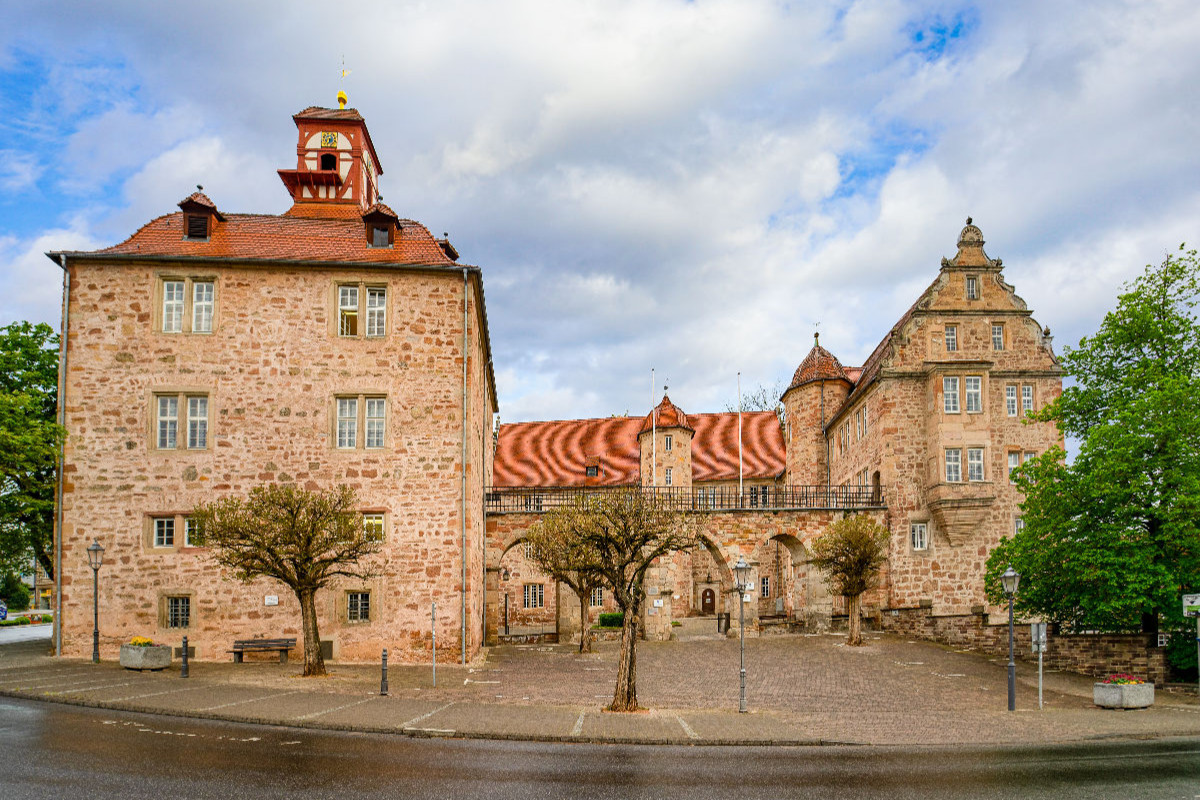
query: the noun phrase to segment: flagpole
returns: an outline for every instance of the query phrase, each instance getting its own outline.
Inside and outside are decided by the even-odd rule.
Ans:
[[[653,367],[652,370],[650,392],[650,398],[652,422],[652,450],[651,473],[651,487],[657,487],[656,464],[656,447],[657,443],[656,428],[656,405],[654,401],[655,373]]]
[[[740,370],[737,374],[738,396],[738,444],[739,466],[739,507],[743,494],[743,446],[742,423],[742,399],[740,385]]]

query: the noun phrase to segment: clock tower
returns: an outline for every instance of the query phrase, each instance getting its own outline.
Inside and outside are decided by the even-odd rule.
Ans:
[[[293,207],[286,213],[290,216],[325,217],[354,217],[363,214],[377,201],[382,170],[363,117],[354,108],[345,108],[345,94],[339,93],[339,109],[310,107],[292,116],[298,129],[297,164],[296,169],[278,170],[279,175],[293,197]]]

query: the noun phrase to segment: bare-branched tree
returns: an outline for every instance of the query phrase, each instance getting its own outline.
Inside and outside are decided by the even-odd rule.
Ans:
[[[828,577],[833,592],[846,597],[849,602],[849,646],[862,645],[860,604],[862,594],[876,587],[882,565],[887,561],[889,534],[887,529],[866,515],[859,514],[842,518],[831,524],[826,532],[813,543],[811,562]]]
[[[580,497],[568,504],[551,509],[542,519],[530,528],[526,540],[530,547],[530,560],[550,577],[565,584],[575,592],[580,603],[581,627],[579,653],[591,652],[591,630],[588,614],[591,595],[594,589],[602,587],[604,582],[599,570],[599,557],[594,548],[588,545],[578,533],[583,526],[580,516],[589,510],[584,498]]]

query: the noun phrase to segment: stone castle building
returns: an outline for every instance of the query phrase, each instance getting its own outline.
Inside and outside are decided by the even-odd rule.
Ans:
[[[193,506],[273,481],[324,489],[343,482],[356,488],[366,524],[384,536],[371,581],[346,579],[317,596],[322,645],[333,659],[374,661],[384,647],[401,660],[428,657],[431,604],[437,603],[437,644],[451,658],[468,658],[512,627],[564,633],[579,625],[577,607],[526,562],[521,544],[530,524],[573,493],[636,485],[664,495],[680,508],[709,510],[702,549],[663,560],[650,576],[647,635],[666,637],[676,617],[737,610],[730,567],[742,554],[754,567],[748,625],[821,625],[844,611],[808,562],[808,548],[833,520],[849,512],[869,513],[893,532],[886,580],[866,608],[885,625],[905,625],[910,618],[969,621],[987,613],[982,578],[988,552],[1021,521],[1010,469],[1059,440],[1054,426],[1023,419],[1059,394],[1062,380],[1048,337],[1004,278],[969,219],[955,253],[861,367],[846,367],[817,343],[802,361],[782,401],[783,412],[687,413],[666,397],[644,417],[491,425],[498,408],[480,268],[461,264],[452,245],[384,205],[377,189],[382,167],[361,114],[345,107],[298,112],[297,167],[278,171],[293,203],[284,215],[227,214],[200,190],[114,247],[92,252],[51,252],[65,275],[61,404],[67,429],[59,513],[60,637],[64,655],[90,652],[92,583],[85,550],[95,540],[105,548],[98,598],[104,657],[135,634],[172,642],[186,634],[200,659],[224,659],[235,638],[300,636],[299,605],[285,586],[266,579],[242,585],[217,568],[189,524]]]

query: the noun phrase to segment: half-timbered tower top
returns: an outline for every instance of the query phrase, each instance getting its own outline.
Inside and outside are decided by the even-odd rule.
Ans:
[[[292,195],[293,205],[287,214],[293,216],[322,217],[349,217],[361,215],[379,200],[379,177],[383,171],[375,151],[364,119],[356,109],[343,107],[338,109],[310,107],[292,116],[298,130],[297,165],[295,169],[279,170],[278,173]]]

